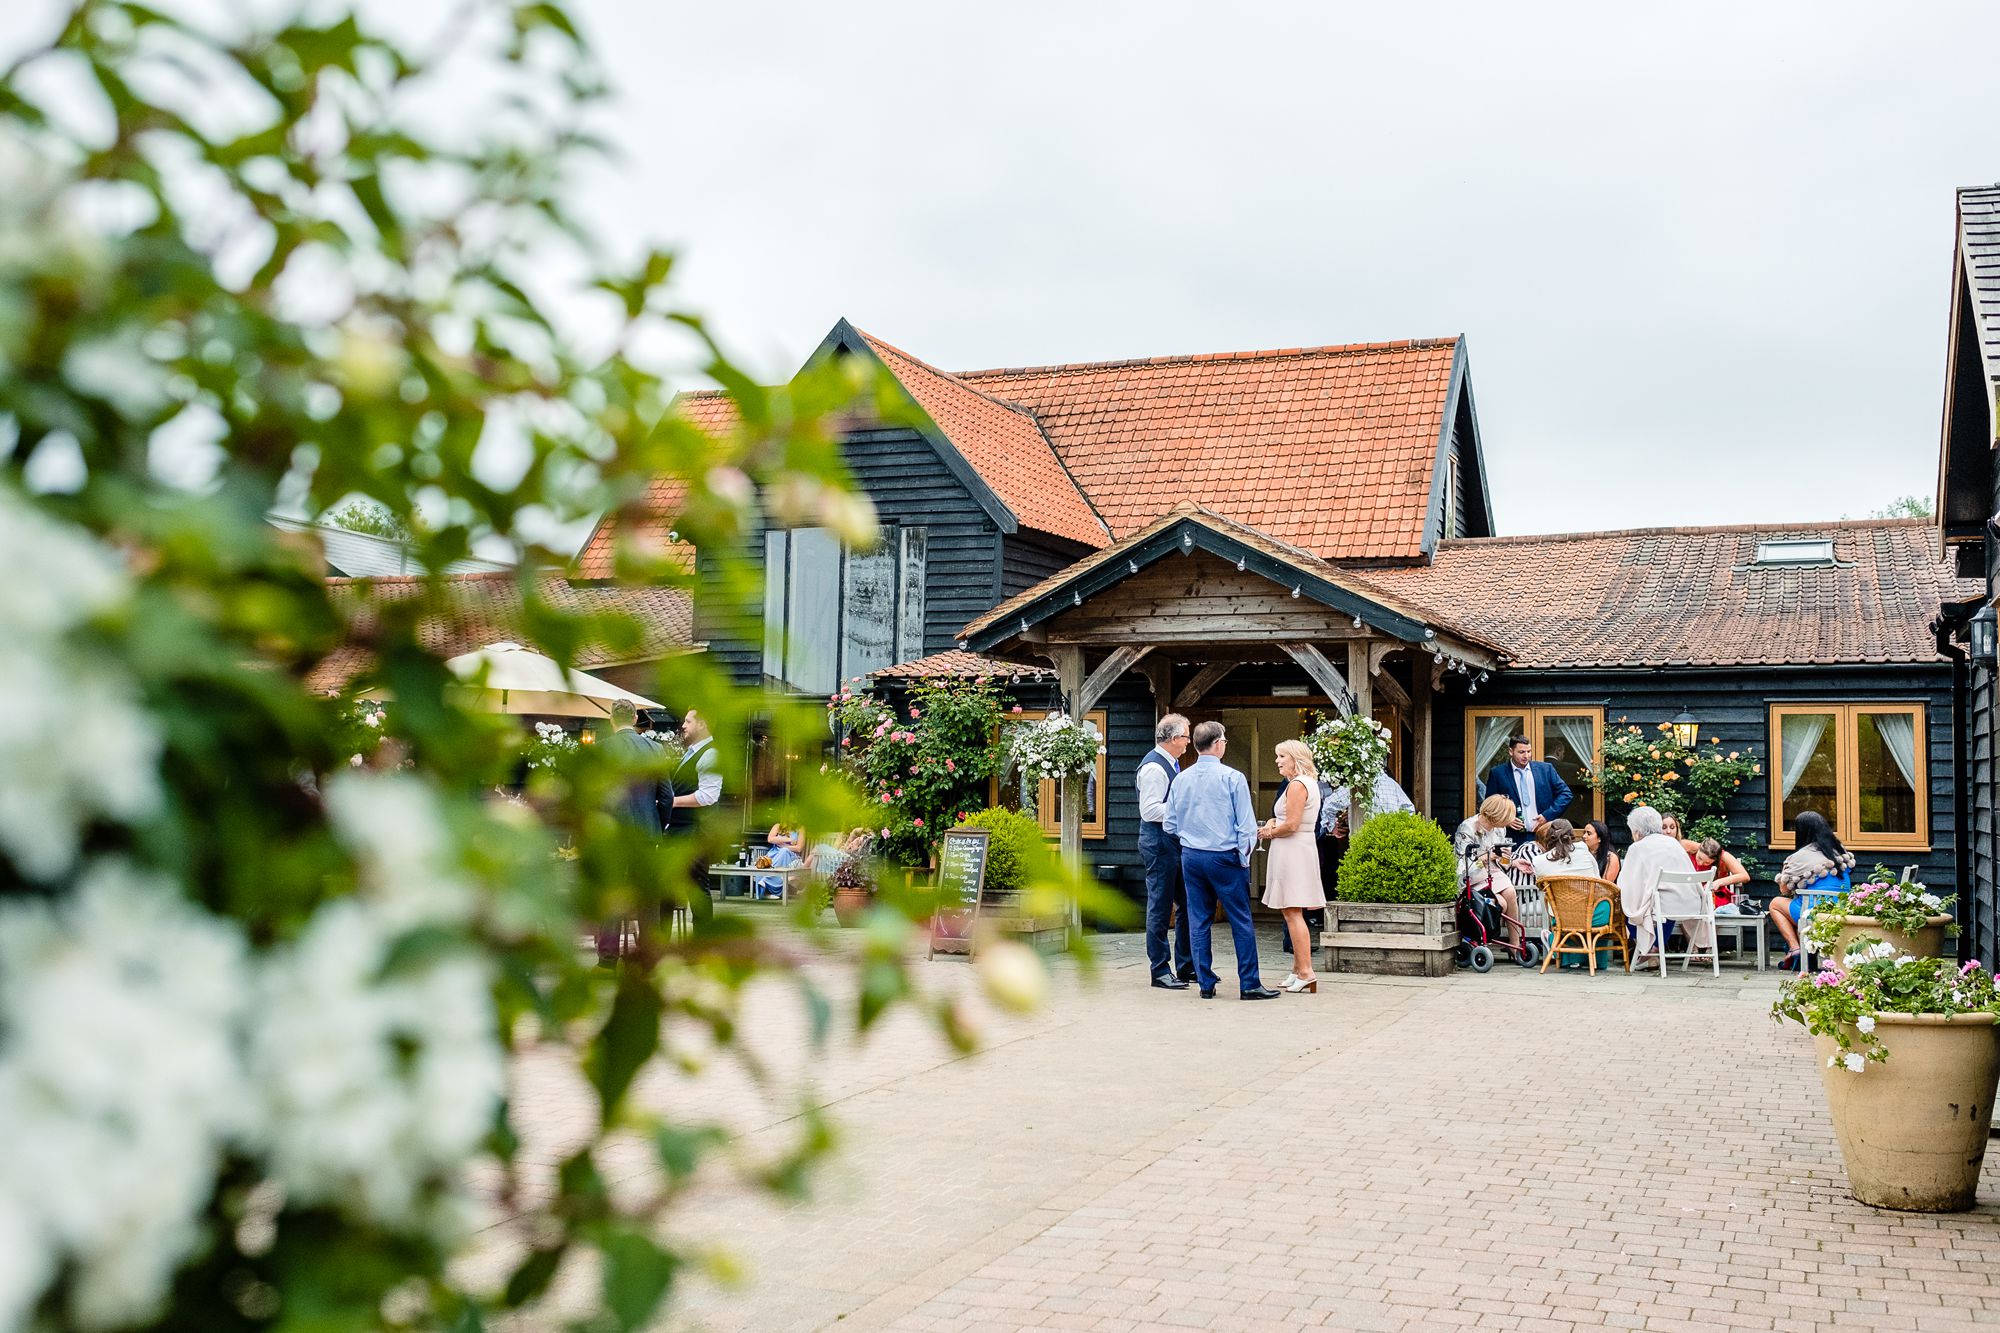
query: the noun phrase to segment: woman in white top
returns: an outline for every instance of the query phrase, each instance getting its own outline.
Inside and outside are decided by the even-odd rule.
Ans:
[[[1460,860],[1462,876],[1475,888],[1483,888],[1502,906],[1509,948],[1520,948],[1518,892],[1507,872],[1511,867],[1512,847],[1511,827],[1518,813],[1514,801],[1498,793],[1485,798],[1475,814],[1458,826],[1453,843]]]
[[[1315,763],[1302,740],[1282,740],[1275,748],[1276,767],[1285,785],[1276,802],[1273,818],[1258,828],[1259,837],[1270,840],[1263,905],[1282,911],[1292,947],[1293,971],[1282,987],[1289,993],[1316,992],[1318,986],[1312,964],[1312,947],[1303,912],[1325,906],[1317,843],[1317,825],[1321,800]]]
[[[1544,823],[1536,832],[1537,848],[1530,863],[1533,876],[1538,881],[1551,877],[1574,876],[1597,877],[1600,873],[1597,860],[1588,849],[1577,841],[1575,828],[1568,820],[1556,819]]]

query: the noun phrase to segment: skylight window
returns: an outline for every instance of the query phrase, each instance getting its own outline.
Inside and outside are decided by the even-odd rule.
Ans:
[[[1758,542],[1754,564],[1760,566],[1798,567],[1835,564],[1834,543],[1829,539],[1773,539]]]

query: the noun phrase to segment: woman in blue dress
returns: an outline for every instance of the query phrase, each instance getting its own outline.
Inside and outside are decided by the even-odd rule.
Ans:
[[[1811,810],[1800,813],[1795,823],[1797,849],[1787,858],[1775,879],[1780,894],[1770,903],[1770,917],[1789,948],[1780,968],[1796,967],[1800,945],[1798,924],[1803,910],[1808,904],[1808,894],[1815,896],[1847,891],[1851,886],[1855,859],[1839,841],[1825,817]]]

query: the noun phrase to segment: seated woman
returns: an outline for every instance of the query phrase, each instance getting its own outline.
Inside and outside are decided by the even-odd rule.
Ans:
[[[1797,850],[1788,856],[1775,879],[1780,893],[1770,904],[1769,915],[1789,948],[1779,967],[1788,968],[1798,965],[1800,941],[1797,922],[1805,905],[1804,892],[1842,892],[1851,887],[1855,858],[1842,846],[1825,817],[1811,810],[1800,813],[1795,823]]]
[[[1510,826],[1516,817],[1516,804],[1507,797],[1495,794],[1486,798],[1473,816],[1462,822],[1454,836],[1454,846],[1460,860],[1461,874],[1475,890],[1483,890],[1498,901],[1506,919],[1505,928],[1510,948],[1520,947],[1518,892],[1507,873],[1511,864],[1512,834]]]
[[[1583,844],[1596,861],[1597,869],[1594,873],[1600,878],[1613,882],[1617,881],[1621,863],[1620,858],[1613,846],[1609,827],[1603,820],[1592,820],[1583,827],[1582,838]]]
[[[1716,877],[1710,885],[1718,915],[1741,915],[1737,900],[1740,890],[1749,883],[1750,875],[1740,860],[1721,846],[1715,838],[1700,841],[1691,856],[1697,871],[1716,870]]]
[[[772,868],[787,869],[803,865],[806,845],[804,830],[781,823],[773,824],[767,834],[768,863]],[[780,898],[784,897],[784,882],[781,876],[756,877],[752,883],[752,900],[765,897]]]
[[[1564,818],[1545,822],[1537,831],[1535,837],[1537,848],[1530,862],[1531,871],[1537,881],[1552,877],[1567,876],[1597,877],[1600,872],[1597,860],[1587,848],[1577,841],[1574,826]]]
[[[1661,813],[1644,805],[1634,807],[1626,817],[1632,840],[1619,874],[1621,904],[1634,933],[1634,967],[1654,957],[1673,923],[1658,920],[1656,895],[1661,875],[1668,872],[1693,872],[1692,860],[1677,840],[1665,835]],[[1692,921],[1685,923],[1692,950],[1708,951],[1714,947],[1705,922]]]

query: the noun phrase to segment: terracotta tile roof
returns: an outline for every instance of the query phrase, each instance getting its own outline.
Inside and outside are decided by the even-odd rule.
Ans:
[[[1125,553],[1177,523],[1192,522],[1269,556],[1289,567],[1345,590],[1403,618],[1418,622],[1496,655],[1506,656],[1506,645],[1487,637],[1470,618],[1439,609],[1435,602],[1414,598],[1408,591],[1379,577],[1389,571],[1338,566],[1216,512],[1184,502],[1162,517],[1101,550],[1092,553],[993,608],[961,629],[957,637],[966,640],[1021,614],[1024,609],[1089,572],[1125,557]]]
[[[862,339],[1024,527],[1095,547],[1106,544],[1112,535],[1067,470],[1032,414],[999,400],[873,336],[861,332]]]
[[[958,650],[948,650],[912,661],[893,665],[869,673],[870,678],[880,680],[908,680],[950,677],[970,679],[984,676],[1041,680],[1054,677],[1055,672],[1047,668],[1025,665]]]
[[[677,478],[654,478],[643,500],[625,512],[644,516],[637,528],[641,540],[665,541],[667,532],[660,526],[678,512],[685,496],[685,483]],[[724,437],[734,430],[738,421],[733,401],[722,390],[683,392],[674,401],[673,410],[713,436]],[[621,526],[618,512],[608,512],[604,515],[576,558],[573,577],[586,580],[608,579],[614,576],[616,544]]]
[[[520,624],[521,590],[515,573],[446,576],[435,591],[423,577],[331,578],[326,581],[334,600],[352,607],[385,602],[419,602],[425,605],[417,636],[424,649],[446,658],[500,641],[530,642]],[[694,640],[692,602],[688,589],[671,587],[607,587],[574,583],[555,570],[537,574],[541,594],[551,605],[571,613],[622,613],[636,620],[640,632],[630,643],[585,645],[576,655],[574,664],[584,669],[651,660],[700,647]],[[355,642],[326,657],[307,677],[309,689],[332,693],[369,667],[373,658],[365,644]],[[362,611],[356,613],[357,627],[365,634],[369,617]]]
[[[1445,541],[1428,567],[1370,570],[1379,584],[1426,604],[1451,607],[1467,623],[1507,646],[1515,667],[1639,667],[1936,662],[1929,624],[1943,602],[1978,594],[1977,582],[1956,579],[1937,557],[1934,530],[1927,519],[1622,531]],[[1753,567],[1759,541],[1789,538],[1832,539],[1836,565],[1816,567]]]
[[[1439,442],[1447,411],[1457,339],[1444,339],[982,371],[958,374],[959,381],[1031,410],[1083,492],[1119,538],[1141,529],[1183,501],[1190,501],[1324,559],[1419,560]]]

